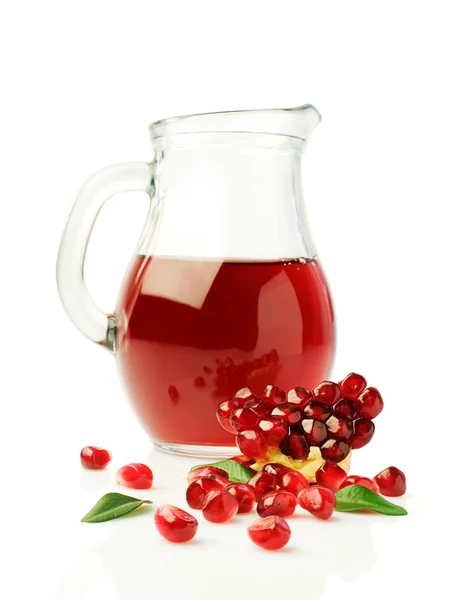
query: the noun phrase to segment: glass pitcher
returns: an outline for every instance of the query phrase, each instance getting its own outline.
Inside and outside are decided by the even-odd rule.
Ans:
[[[141,423],[159,448],[187,455],[212,456],[232,455],[234,435],[224,430],[216,420],[216,406],[245,386],[258,396],[269,383],[287,391],[297,385],[312,388],[329,375],[334,349],[334,316],[329,291],[308,232],[301,187],[300,162],[307,140],[321,117],[311,104],[291,109],[253,110],[191,115],[158,121],[149,127],[155,158],[149,163],[139,161],[106,167],[87,180],[75,203],[62,238],[57,267],[60,297],[70,318],[86,336],[114,353],[122,382]],[[135,254],[125,277],[114,314],[104,314],[91,298],[83,279],[84,256],[93,224],[104,202],[114,194],[126,191],[148,191],[151,207]]]

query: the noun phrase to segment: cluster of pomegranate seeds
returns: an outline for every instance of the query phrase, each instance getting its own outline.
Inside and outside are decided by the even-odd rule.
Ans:
[[[118,484],[127,487],[137,489],[149,489],[152,487],[153,479],[153,474],[151,470],[147,465],[140,463],[131,463],[122,467],[117,471],[116,480]]]
[[[80,457],[81,462],[82,466],[86,469],[94,470],[98,470],[103,469],[111,462],[112,456],[111,452],[105,449],[99,447],[93,446],[86,446],[81,450]]]

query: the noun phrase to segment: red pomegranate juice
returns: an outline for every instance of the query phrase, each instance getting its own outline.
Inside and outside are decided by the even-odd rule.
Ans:
[[[312,388],[328,376],[333,356],[334,344],[333,310],[325,278],[317,261],[305,259],[269,262],[248,262],[196,260],[139,256],[133,264],[123,285],[116,312],[119,322],[117,341],[117,359],[119,370],[128,394],[143,425],[155,441],[200,445],[234,445],[234,436],[223,430],[216,420],[215,411],[218,404],[246,385],[257,395],[269,383],[287,390],[297,385]]]

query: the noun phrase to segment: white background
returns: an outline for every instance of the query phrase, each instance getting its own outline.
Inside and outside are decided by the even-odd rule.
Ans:
[[[257,1],[199,2],[21,0],[2,4],[0,11],[1,110],[0,123],[1,365],[1,561],[0,596],[62,600],[225,597],[270,594],[284,588],[309,599],[398,598],[450,590],[449,551],[442,544],[452,536],[452,459],[453,351],[452,234],[454,109],[452,20],[449,2]],[[201,525],[197,545],[177,547],[158,539],[150,513],[100,526],[79,524],[80,517],[104,491],[112,490],[115,468],[124,462],[148,460],[156,474],[156,488],[143,496],[183,505],[184,473],[190,462],[150,453],[150,445],[123,396],[111,356],[83,338],[67,319],[57,297],[54,271],[59,238],[78,188],[89,174],[108,163],[152,158],[146,126],[155,119],[187,113],[242,108],[290,107],[311,101],[324,115],[304,158],[304,188],[312,232],[332,289],[338,320],[338,353],[332,376],[336,381],[354,369],[382,390],[386,405],[373,443],[356,455],[353,471],[370,476],[392,463],[407,471],[410,489],[404,502],[411,514],[403,518],[342,514],[329,524],[302,517],[292,520],[293,540],[285,553],[265,554],[251,545],[244,532],[249,516],[228,527]],[[112,201],[95,232],[86,274],[96,300],[107,310],[114,307],[116,290],[135,245],[147,206],[144,197],[127,194]],[[77,455],[84,444],[106,445],[115,453],[115,465],[105,474],[81,473]]]

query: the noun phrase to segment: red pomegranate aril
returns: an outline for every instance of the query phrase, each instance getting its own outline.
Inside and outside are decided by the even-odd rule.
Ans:
[[[327,520],[331,517],[335,509],[336,503],[336,498],[334,494],[330,489],[315,485],[302,490],[298,495],[297,499],[300,506],[319,519]]]
[[[256,459],[261,458],[267,454],[268,446],[265,436],[261,430],[251,429],[238,433],[236,440],[237,445],[242,453],[247,456]]]
[[[328,438],[327,428],[323,422],[312,419],[303,419],[301,426],[306,440],[310,446],[318,446],[324,442]]]
[[[303,413],[305,417],[314,419],[320,421],[325,422],[331,415],[331,411],[330,407],[320,402],[316,401],[312,401],[304,409]]]
[[[353,425],[351,420],[345,417],[339,417],[332,415],[326,422],[326,427],[328,434],[331,439],[338,440],[348,441],[352,434],[353,430]]]
[[[352,400],[356,400],[366,387],[367,383],[365,378],[359,374],[353,373],[348,374],[339,384],[340,389],[342,397]]]
[[[346,479],[347,478],[347,474],[342,468],[332,461],[326,461],[316,472],[315,476],[317,484],[321,486],[329,489],[334,493],[338,491]]]
[[[193,470],[188,473],[187,478],[188,483],[191,483],[197,479],[211,475],[216,475],[224,479],[228,479],[228,473],[224,470],[216,467],[210,466],[202,466]]]
[[[278,416],[271,416],[265,419],[264,419],[259,422],[258,427],[262,430],[267,442],[268,446],[277,446],[284,440],[288,433],[288,424],[284,420],[284,419]]]
[[[277,515],[283,517],[290,517],[294,512],[297,504],[296,495],[285,490],[276,490],[264,494],[259,501],[257,507],[257,513],[262,517],[266,517],[272,515]]]
[[[330,381],[324,381],[317,386],[314,390],[313,394],[316,400],[320,402],[329,406],[333,406],[341,397],[341,393],[338,384]]]
[[[256,500],[255,491],[251,486],[247,484],[238,483],[234,483],[227,486],[225,490],[234,496],[238,502],[238,513],[249,513],[252,509],[254,505]]]
[[[381,494],[391,497],[402,496],[406,491],[406,476],[401,470],[394,466],[390,466],[385,469],[375,476],[374,479],[380,490]]]
[[[233,429],[237,432],[248,429],[252,429],[259,423],[260,418],[253,410],[246,408],[238,408],[233,411],[230,418],[230,422]]]
[[[214,480],[224,489],[226,486],[230,485],[231,481],[228,479],[215,474],[210,474],[206,476],[206,478]]]
[[[364,391],[355,402],[356,411],[359,417],[363,417],[369,419],[374,419],[383,411],[384,403],[380,393],[375,387],[368,387]]]
[[[308,487],[309,487],[309,483],[303,475],[297,471],[292,470],[278,477],[278,484],[280,489],[287,491],[294,495],[296,497],[300,491]]]
[[[365,477],[354,475],[349,475],[343,483],[340,488],[340,489],[354,485],[360,485],[367,488],[376,493],[380,493],[379,487],[372,479]]]
[[[302,411],[313,399],[313,395],[311,391],[305,388],[301,387],[296,387],[288,392],[287,397],[287,403],[297,408]]]
[[[137,489],[148,489],[152,487],[153,479],[153,474],[151,470],[147,465],[140,463],[131,463],[122,467],[117,471],[116,480],[118,484],[127,487]]]
[[[260,398],[262,402],[270,406],[275,407],[280,405],[286,403],[287,397],[285,392],[279,388],[271,385],[266,386],[261,395]]]
[[[320,449],[322,456],[325,460],[329,460],[333,462],[338,463],[345,459],[351,450],[351,446],[347,442],[329,439],[322,445]]]
[[[206,520],[215,523],[224,523],[231,520],[237,513],[239,509],[239,504],[236,498],[232,494],[227,491],[221,490],[215,490],[208,493],[202,506],[202,513]]]
[[[240,407],[238,400],[234,399],[230,399],[223,402],[217,407],[216,414],[217,419],[220,424],[224,429],[230,433],[236,433],[232,426],[230,422],[230,417],[233,411]]]
[[[258,399],[248,400],[244,405],[244,408],[247,408],[251,410],[261,418],[264,419],[268,417],[271,413],[272,408],[264,404]]]
[[[282,453],[294,459],[301,460],[305,460],[309,455],[310,449],[308,444],[304,436],[300,430],[292,429],[288,436],[281,443],[279,447]]]
[[[283,465],[279,463],[268,463],[263,467],[263,471],[267,472],[275,476],[279,479],[279,477],[288,472],[292,471],[294,470],[290,468]]]
[[[354,419],[356,415],[356,411],[355,404],[353,401],[346,399],[342,399],[336,403],[333,409],[333,413],[337,416],[348,417],[346,418]]]
[[[280,417],[290,426],[297,425],[301,421],[302,415],[301,411],[296,407],[289,404],[284,404],[274,408],[271,415]]]
[[[358,449],[364,446],[369,443],[373,436],[375,430],[375,426],[371,420],[365,418],[361,418],[353,421],[353,434],[349,440],[349,443],[353,449]]]
[[[255,460],[243,455],[238,455],[231,458],[231,460],[233,460],[246,467],[248,467],[256,462]]]
[[[268,517],[262,518],[255,521],[248,527],[248,534],[251,540],[257,545],[266,550],[278,550],[284,547],[290,539],[291,535],[291,531],[289,525],[281,516],[273,515]]]
[[[198,527],[198,522],[196,518],[185,511],[174,506],[166,504],[157,508],[154,515],[154,519],[156,527],[159,533],[167,540],[174,543],[180,543],[189,541],[194,538]]]
[[[112,456],[111,452],[105,449],[99,447],[93,446],[85,446],[81,451],[80,456],[80,460],[82,465],[85,469],[94,470],[99,470],[103,469],[111,462]]]
[[[251,391],[249,387],[244,387],[239,390],[234,394],[233,399],[237,400],[239,404],[240,407],[244,406],[245,403],[250,400],[257,400],[257,398]]]
[[[277,478],[273,475],[265,471],[262,471],[257,473],[249,480],[249,484],[254,490],[257,502],[261,497],[262,495],[270,491],[273,491],[277,489]]]
[[[203,477],[190,483],[186,491],[186,501],[190,508],[195,509],[201,509],[207,494],[211,491],[224,489],[224,486],[211,476],[207,477]]]

